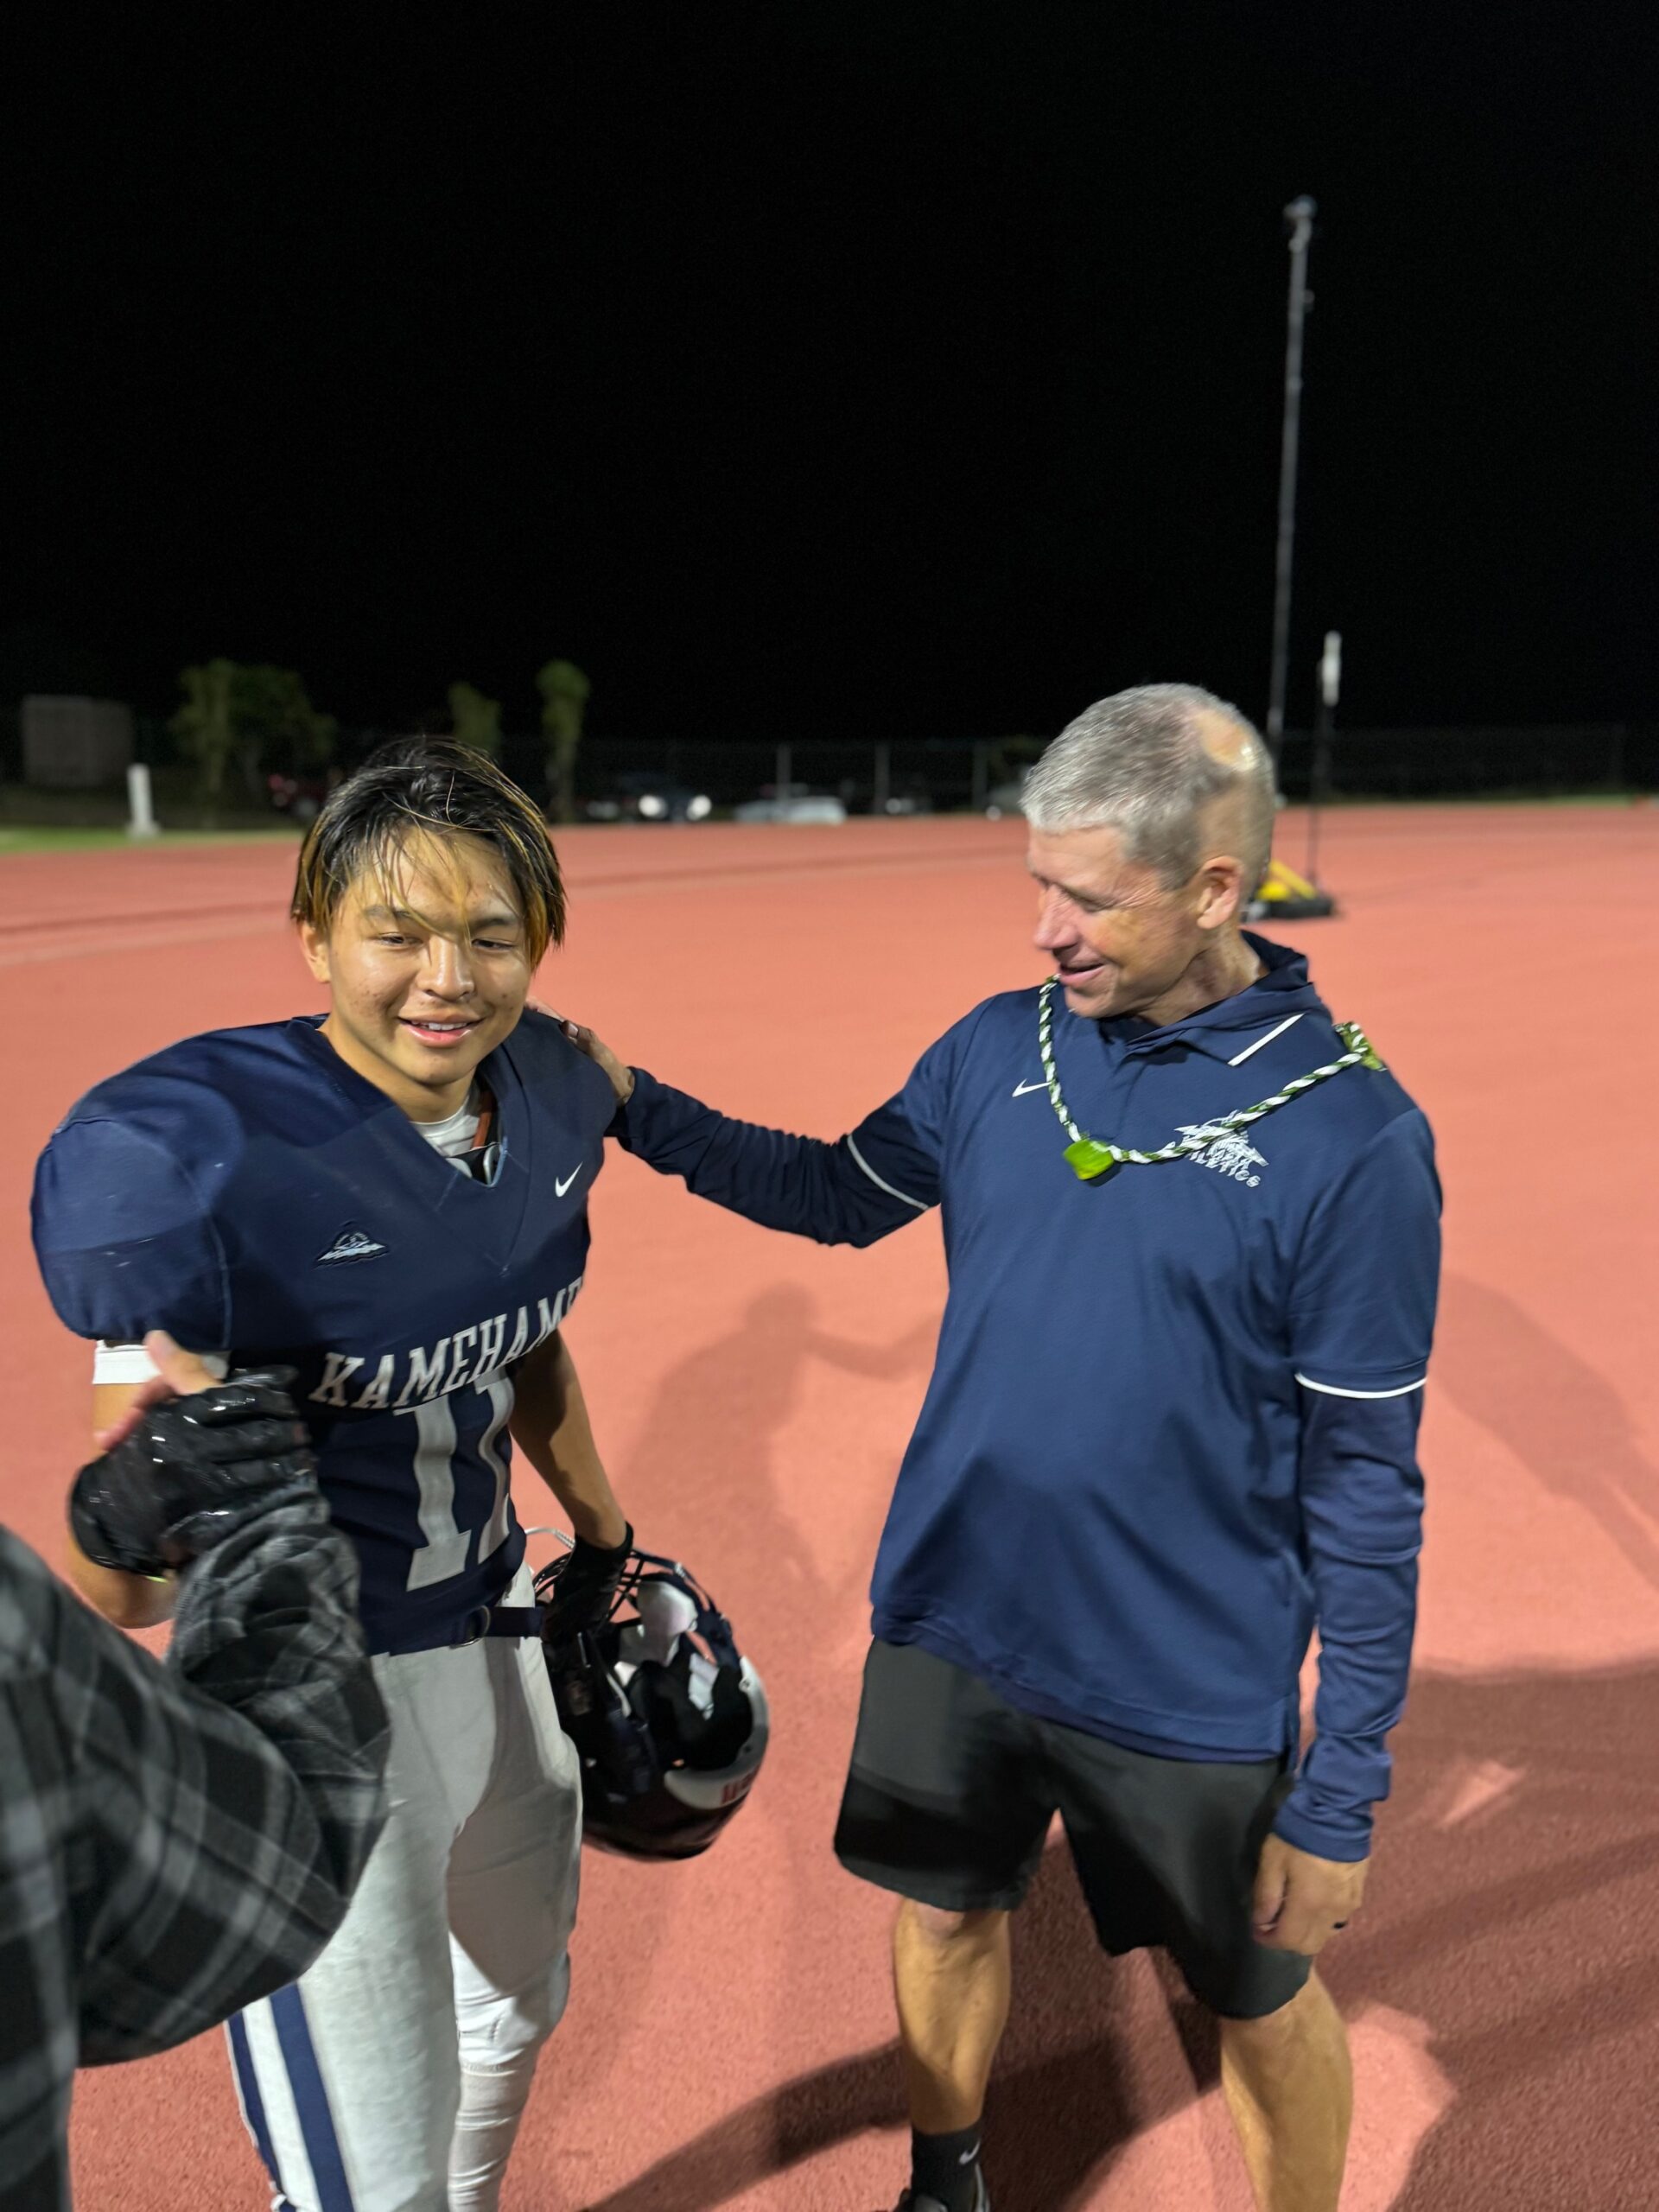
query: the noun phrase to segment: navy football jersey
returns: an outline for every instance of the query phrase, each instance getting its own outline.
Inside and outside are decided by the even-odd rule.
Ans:
[[[209,1033],[183,1041],[97,1086],[56,1129],[36,1171],[33,1217],[38,1263],[59,1317],[79,1336],[122,1342],[163,1327],[187,1348],[226,1352],[233,1370],[281,1361],[293,1366],[334,1520],[355,1544],[362,1567],[362,1612],[371,1646],[454,1624],[501,1597],[524,1555],[507,1486],[514,1374],[525,1355],[557,1329],[582,1284],[588,1246],[587,1203],[615,1104],[608,1081],[549,1018],[530,1013],[479,1070],[496,1099],[500,1164],[489,1184],[457,1171],[397,1106],[335,1055],[315,1018]]]

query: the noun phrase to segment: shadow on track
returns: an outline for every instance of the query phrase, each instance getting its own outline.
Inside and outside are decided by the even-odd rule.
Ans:
[[[832,1567],[816,1553],[778,1459],[778,1436],[796,1413],[815,1364],[863,1379],[892,1380],[925,1374],[938,1327],[931,1314],[899,1337],[859,1341],[823,1327],[817,1298],[800,1284],[775,1281],[746,1301],[738,1326],[696,1347],[661,1377],[619,1471],[619,1491],[639,1516],[639,1541],[653,1550],[675,1552],[707,1580],[715,1602],[733,1608],[735,1629],[765,1677],[775,1713],[789,1715],[789,1738],[771,1750],[771,1786],[800,1746],[828,1738],[837,1790],[842,1738],[850,1742],[855,1683],[829,1670],[802,1625],[867,1618],[862,1601],[885,1494],[874,1500],[869,1528],[849,1531],[843,1558]],[[595,2101],[631,2093],[621,2074],[637,2025],[670,2001],[652,1962],[677,1916],[692,1911],[702,1869],[632,1869],[615,1922],[585,1910],[579,1923],[574,2019],[588,2039],[580,2061],[583,2094]],[[792,1955],[811,1956],[818,1933],[804,1921],[788,1939]],[[589,1989],[604,1988],[604,2011],[588,2024]]]
[[[1448,1273],[1444,1281],[1435,1351],[1434,1384],[1466,1415],[1487,1428],[1550,1490],[1590,1513],[1649,1585],[1659,1589],[1659,1470],[1645,1455],[1628,1408],[1611,1382],[1504,1294],[1465,1276]]]
[[[1426,2023],[1428,2053],[1450,2082],[1453,2101],[1420,2145],[1394,2212],[1631,2212],[1653,2198],[1652,2083],[1659,2070],[1659,1782],[1651,1748],[1659,1665],[1580,1673],[1419,1676],[1398,1745],[1400,1777],[1364,1916],[1325,1959],[1328,1981],[1351,2018],[1377,2004]],[[1098,1961],[1064,1854],[1052,1850],[1016,1929],[1016,2002],[987,2113],[987,2162],[998,2212],[1076,2212],[1126,2145],[1173,2107],[1146,2094],[1135,2063],[1136,2032],[1150,2003],[1171,2002],[1189,2065],[1174,2104],[1202,2093],[1216,2078],[1214,2030],[1170,1981]],[[589,2210],[593,2212],[702,2212],[837,2142],[903,2119],[896,2055],[890,2044],[820,2069],[751,2101]]]

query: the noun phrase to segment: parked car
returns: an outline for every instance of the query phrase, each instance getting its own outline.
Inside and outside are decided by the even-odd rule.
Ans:
[[[713,810],[710,798],[671,779],[641,771],[624,772],[614,779],[608,792],[586,802],[584,812],[590,821],[695,822],[709,819]]]
[[[890,817],[905,817],[928,815],[934,811],[931,795],[924,786],[914,785],[889,793],[880,811]]]
[[[798,825],[845,823],[849,814],[843,801],[834,795],[811,791],[807,785],[791,783],[782,785],[765,785],[755,798],[740,804],[734,810],[734,819],[741,823],[781,823]]]
[[[906,817],[931,814],[934,802],[925,784],[915,779],[891,790],[884,801],[877,806],[873,785],[849,778],[839,785],[839,794],[850,814],[876,813],[891,817]]]
[[[293,773],[270,772],[266,780],[271,806],[301,824],[308,824],[315,819],[333,785],[333,779],[323,771]]]

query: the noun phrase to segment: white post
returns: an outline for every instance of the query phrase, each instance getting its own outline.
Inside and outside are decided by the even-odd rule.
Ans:
[[[1323,705],[1333,709],[1338,704],[1341,672],[1341,634],[1331,630],[1325,633],[1319,668],[1320,693]]]
[[[1334,713],[1339,701],[1341,674],[1341,633],[1329,630],[1325,635],[1323,650],[1319,666],[1319,701],[1309,779],[1306,876],[1319,888],[1319,849],[1321,811],[1328,796],[1331,779],[1331,747]]]
[[[149,767],[146,765],[135,763],[128,766],[127,776],[130,810],[127,835],[133,840],[147,840],[157,836],[160,830],[154,813]]]

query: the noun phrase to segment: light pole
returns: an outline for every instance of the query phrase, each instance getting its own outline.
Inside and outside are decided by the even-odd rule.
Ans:
[[[1306,266],[1317,204],[1305,194],[1289,203],[1283,212],[1290,227],[1290,270],[1270,682],[1266,734],[1277,781],[1282,748],[1294,539],[1304,325],[1309,301]]]

